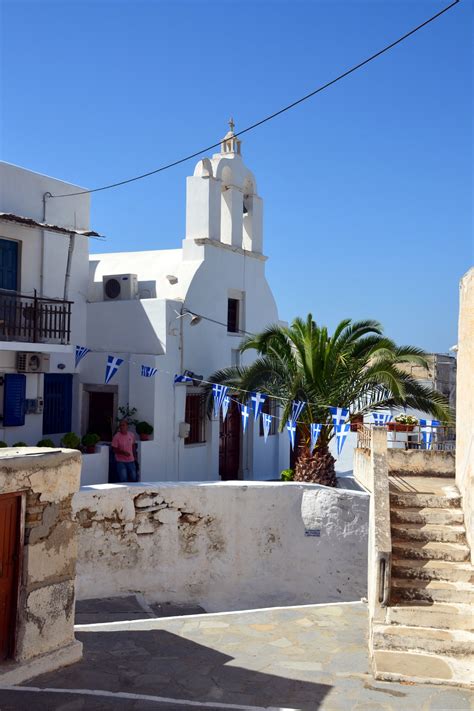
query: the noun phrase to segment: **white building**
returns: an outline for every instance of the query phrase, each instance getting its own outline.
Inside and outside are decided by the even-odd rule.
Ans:
[[[254,176],[242,160],[239,140],[231,129],[222,141],[220,154],[199,161],[192,177],[187,178],[186,233],[181,249],[91,255],[86,345],[91,351],[79,365],[81,430],[96,432],[104,439],[110,439],[119,406],[137,407],[137,418],[151,424],[155,430],[150,441],[140,443],[141,475],[144,481],[178,480],[182,481],[242,478],[267,479],[276,478],[289,461],[287,436],[273,432],[265,445],[259,423],[249,422],[247,432],[243,435],[240,411],[233,403],[224,423],[206,415],[201,389],[192,384],[174,384],[174,375],[189,371],[206,379],[215,371],[240,362],[239,345],[244,332],[257,332],[278,321],[277,307],[265,275],[265,257],[263,253],[262,205]],[[123,363],[108,385],[103,384],[108,354],[122,359]],[[141,377],[141,365],[159,369],[154,377]],[[245,353],[243,363],[250,362],[254,355]]]
[[[97,234],[89,230],[89,194],[53,200],[50,194],[68,194],[82,190],[78,187],[5,163],[0,163],[0,440],[10,445],[20,441],[33,446],[43,438],[51,438],[57,444],[65,431],[78,430],[79,422],[72,406],[75,388],[73,347],[75,343],[82,343],[86,336],[86,301],[88,278],[88,236]]]

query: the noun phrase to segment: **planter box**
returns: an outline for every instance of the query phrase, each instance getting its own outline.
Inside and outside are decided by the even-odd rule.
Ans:
[[[410,432],[414,430],[415,425],[411,424],[407,424],[395,422],[389,422],[387,426],[388,426],[388,431],[403,432]]]

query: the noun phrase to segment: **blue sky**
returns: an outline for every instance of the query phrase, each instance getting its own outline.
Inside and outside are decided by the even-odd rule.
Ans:
[[[264,205],[264,250],[268,254],[267,273],[283,319],[312,312],[316,319],[332,328],[341,318],[377,318],[396,341],[443,352],[456,342],[458,280],[473,262],[471,211],[471,122],[472,5],[465,1],[383,57],[303,105],[243,137],[243,157],[255,173]],[[186,1],[2,1],[2,84],[1,159],[91,188],[149,170],[217,141],[227,129],[226,121],[232,113],[238,130],[304,94],[381,48],[449,3],[432,0],[312,1],[196,2]],[[141,182],[92,196],[92,226],[108,236],[105,251],[180,247],[185,225],[185,178],[194,169],[194,161]],[[92,251],[104,251],[104,246],[91,241]]]

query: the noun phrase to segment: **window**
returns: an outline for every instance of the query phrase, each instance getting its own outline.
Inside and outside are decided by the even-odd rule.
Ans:
[[[262,413],[268,414],[272,415],[272,419],[269,432],[269,435],[275,435],[277,432],[277,420],[278,408],[277,401],[273,398],[267,398],[265,402],[262,407]],[[264,418],[260,417],[260,426],[259,428],[260,436],[264,436],[263,427],[263,419]]]
[[[0,289],[3,289],[16,291],[18,287],[18,243],[12,240],[0,239]]]
[[[186,397],[185,420],[190,426],[189,436],[184,440],[185,445],[203,443],[206,441],[205,432],[205,396],[201,393],[190,393]]]
[[[227,331],[230,333],[239,333],[239,307],[240,303],[239,299],[229,298],[228,303]]]

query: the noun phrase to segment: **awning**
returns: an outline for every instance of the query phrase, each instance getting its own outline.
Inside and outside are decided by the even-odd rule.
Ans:
[[[29,218],[9,213],[0,212],[0,221],[8,222],[18,224],[25,227],[35,228],[39,228],[44,230],[61,234],[69,235],[73,234],[88,237],[96,237],[104,239],[106,238],[93,230],[84,230],[60,226],[42,222]]]

